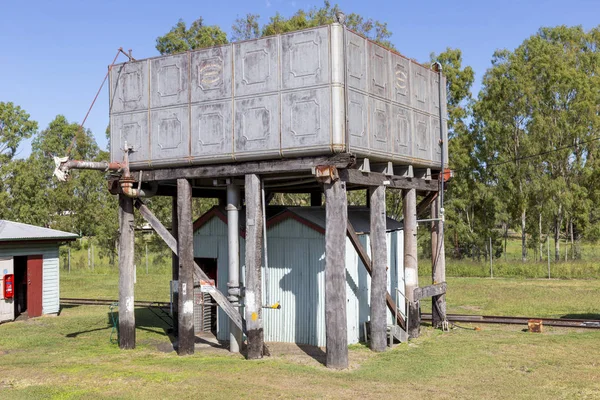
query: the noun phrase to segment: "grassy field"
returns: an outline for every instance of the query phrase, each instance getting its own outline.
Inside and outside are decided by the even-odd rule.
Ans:
[[[170,343],[165,324],[145,309],[136,309],[138,347],[132,351],[120,351],[117,346],[109,343],[110,327],[107,307],[97,306],[65,307],[59,317],[47,317],[0,325],[0,399],[90,399],[169,398],[175,395],[179,398],[387,398],[393,397],[454,399],[575,398],[600,398],[600,382],[598,378],[600,332],[549,328],[544,334],[525,333],[519,326],[486,326],[480,331],[458,329],[445,333],[424,327],[421,338],[402,344],[383,354],[374,354],[363,346],[352,346],[350,350],[351,369],[340,372],[330,371],[312,358],[290,347],[276,348],[273,356],[260,361],[249,361],[221,350],[201,349],[194,356],[178,357],[175,352],[165,352]]]
[[[220,349],[201,348],[193,356],[179,357],[173,352],[167,324],[147,309],[136,308],[137,349],[123,352],[109,342],[112,327],[108,306],[69,306],[62,309],[59,317],[46,317],[0,325],[0,399],[78,399],[193,398],[387,398],[394,397],[454,399],[500,399],[579,398],[600,399],[600,331],[559,328],[546,328],[543,334],[526,333],[521,326],[479,325],[480,330],[473,330],[474,325],[460,324],[467,328],[442,332],[423,325],[421,337],[382,354],[371,353],[363,344],[350,347],[351,368],[346,371],[329,371],[321,364],[322,356],[312,357],[294,345],[271,345],[272,356],[260,361],[249,361]],[[600,318],[600,281],[596,279],[540,279],[457,277],[449,276],[448,281],[448,309],[449,313],[584,318]],[[71,273],[61,271],[61,297],[76,297],[114,299],[118,298],[118,270],[107,267],[96,267],[94,274],[86,268],[73,268]],[[137,267],[136,300],[167,301],[169,277],[164,266],[154,269],[150,266],[150,274]],[[429,284],[427,269],[421,268],[421,285]],[[430,311],[430,301],[422,301],[423,312]],[[475,266],[463,267],[467,272]]]

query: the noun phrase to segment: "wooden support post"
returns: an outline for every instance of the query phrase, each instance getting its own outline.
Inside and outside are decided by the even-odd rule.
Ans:
[[[319,190],[319,192],[311,192],[310,195],[310,205],[314,207],[318,207],[322,206],[322,194]]]
[[[345,263],[346,257],[345,246],[346,248],[347,203],[346,183],[338,179],[324,184],[326,211],[325,254],[326,261],[325,272],[325,314],[326,336],[326,364],[327,368],[343,369],[348,367],[348,350],[346,300],[346,268]]]
[[[262,291],[261,274],[263,229],[261,185],[260,177],[255,174],[247,174],[245,178],[246,215],[245,280],[245,313],[248,343],[247,354],[248,359],[259,359],[263,357],[264,337],[262,315]]]
[[[187,179],[177,179],[177,188],[178,242],[179,273],[178,286],[179,290],[178,309],[179,309],[178,332],[178,342],[177,351],[178,355],[186,355],[194,353],[194,344],[195,338],[194,334],[193,315],[194,308],[193,299],[193,275],[194,269],[193,246],[193,233],[192,208],[191,185]]]
[[[414,297],[414,289],[418,287],[417,235],[416,200],[416,189],[403,190],[404,237],[404,257],[406,296],[409,303],[408,316],[408,333],[410,338],[415,338],[419,336],[420,324],[419,302]]]
[[[444,227],[444,221],[432,221],[431,235],[432,253],[432,283],[437,284],[445,282],[445,252],[443,231]],[[443,328],[443,323],[446,319],[446,307],[445,294],[432,297],[432,325],[436,328]],[[440,218],[440,196],[431,204],[431,219]]]
[[[385,190],[385,186],[369,187],[370,211],[370,236],[372,267],[371,289],[370,296],[370,322],[371,338],[369,344],[371,350],[381,352],[387,349],[386,299],[387,291],[387,270],[386,215]]]
[[[173,285],[172,307],[173,333],[176,337],[178,334],[178,307],[179,297],[178,293],[179,287],[178,288],[179,270],[179,259],[176,252],[172,252],[171,256],[172,260],[172,277]],[[177,241],[178,233],[178,227],[177,198],[175,195],[172,199],[172,215],[171,234]]]
[[[136,342],[134,302],[134,226],[133,199],[121,194],[119,197],[119,296],[119,347],[122,349],[134,349]]]
[[[372,266],[370,258],[360,242],[358,236],[355,231],[349,220],[347,228],[347,236],[350,240],[352,244],[369,275],[372,276]],[[400,313],[396,313],[396,305],[394,300],[391,296],[390,293],[386,293],[386,300],[387,306],[393,316],[395,313],[397,318],[397,323],[401,328],[405,330],[407,329],[405,321]]]

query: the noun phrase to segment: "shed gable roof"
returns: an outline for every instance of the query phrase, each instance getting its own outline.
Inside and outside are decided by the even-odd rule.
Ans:
[[[80,236],[73,233],[57,230],[42,227],[16,222],[5,220],[0,220],[0,242],[15,241],[65,240],[74,240]]]
[[[266,208],[267,216],[267,229],[287,219],[293,219],[320,233],[325,233],[325,207],[294,207],[270,206]],[[348,212],[348,218],[357,233],[361,234],[370,232],[370,210],[365,207],[349,207]],[[227,225],[227,213],[223,207],[215,206],[195,221],[193,227],[195,232],[210,220],[215,217],[221,219]],[[386,226],[386,231],[393,231],[400,230],[404,227],[402,223],[391,218],[387,217]],[[245,208],[241,208],[239,218],[240,234],[245,237]]]

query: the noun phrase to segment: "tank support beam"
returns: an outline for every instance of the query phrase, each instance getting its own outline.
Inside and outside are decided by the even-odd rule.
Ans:
[[[325,314],[326,336],[326,367],[336,369],[344,369],[348,367],[348,348],[346,300],[346,234],[345,229],[348,221],[346,184],[332,174],[330,181],[325,181],[324,186],[326,209],[325,247]]]
[[[378,186],[376,187],[370,187],[368,191],[370,200],[370,237],[372,268],[372,273],[370,299],[371,337],[369,344],[371,350],[381,352],[387,350],[387,323],[386,319],[387,271],[386,209],[385,194],[386,186]]]
[[[417,230],[416,189],[411,189],[402,191],[403,199],[404,229],[404,258],[405,274],[406,296],[408,303],[408,333],[410,338],[415,338],[419,336],[420,330],[420,322],[419,303],[414,294],[415,289],[418,287]]]
[[[431,205],[431,219],[439,219],[432,222],[431,227],[432,264],[432,281],[433,285],[445,282],[445,261],[444,230],[444,222],[440,215],[441,198],[439,196]],[[446,303],[445,294],[432,296],[432,325],[437,328],[444,328],[444,324],[446,320]]]
[[[178,342],[177,351],[178,355],[183,355],[194,354],[195,337],[194,332],[194,323],[193,319],[194,309],[193,293],[194,289],[193,278],[194,269],[193,246],[193,233],[191,185],[187,179],[177,179],[177,200],[178,250],[179,270],[178,289],[179,287],[178,306]]]
[[[119,195],[119,256],[118,260],[119,266],[119,345],[120,349],[134,349],[136,342],[134,302],[134,222],[133,199],[123,195]]]
[[[248,174],[245,178],[246,214],[246,234],[245,263],[246,267],[245,292],[245,314],[248,342],[247,355],[248,359],[261,359],[264,354],[264,336],[262,316],[262,282],[261,278],[263,229],[261,185],[260,177],[254,174]]]

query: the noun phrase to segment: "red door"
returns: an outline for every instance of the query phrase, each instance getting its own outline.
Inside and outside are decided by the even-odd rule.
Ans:
[[[42,275],[43,255],[33,255],[27,257],[27,309],[28,317],[37,317],[42,315]]]

